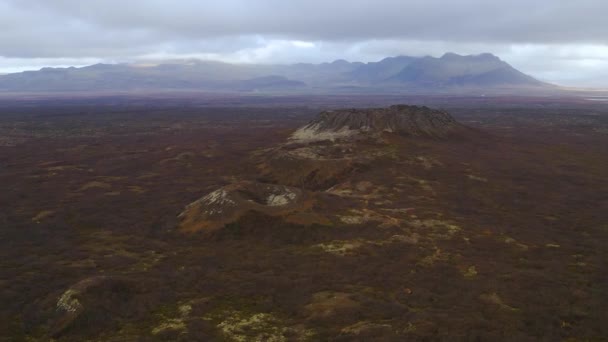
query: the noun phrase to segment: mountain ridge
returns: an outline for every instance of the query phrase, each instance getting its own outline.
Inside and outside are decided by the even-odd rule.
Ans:
[[[326,63],[315,64],[307,63],[285,64],[232,64],[223,62],[191,59],[185,60],[170,60],[157,63],[106,64],[101,63],[78,68],[43,68],[39,70],[0,75],[0,92],[56,92],[122,90],[189,90],[251,92],[301,92],[320,91],[397,92],[433,92],[509,90],[513,92],[530,90],[547,91],[557,88],[519,71],[495,55],[488,53],[464,56],[453,53],[447,53],[438,58],[429,56],[420,57],[404,56],[388,57],[376,62],[351,62],[341,59]]]

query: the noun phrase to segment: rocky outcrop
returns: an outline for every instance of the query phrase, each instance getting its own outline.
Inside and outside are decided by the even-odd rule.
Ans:
[[[307,155],[298,155],[289,150],[280,149],[272,152],[260,159],[258,165],[259,175],[258,179],[270,183],[283,184],[298,187],[309,190],[316,191],[328,189],[340,181],[347,175],[357,169],[358,165],[353,159],[347,158],[326,159],[322,157],[313,154]]]
[[[385,134],[393,135],[393,138],[404,137],[420,137],[442,139],[457,134],[465,129],[446,112],[418,106],[396,105],[386,108],[358,109],[345,109],[322,112],[312,121],[294,132],[287,143],[260,155],[257,162],[261,181],[300,187],[312,190],[325,190],[344,180],[349,174],[371,166],[379,158],[387,157],[392,151],[386,138]]]
[[[235,221],[248,211],[257,211],[271,216],[288,214],[306,207],[305,202],[307,195],[300,189],[287,186],[246,181],[242,181],[218,189],[189,204],[186,208],[178,217],[181,221],[179,227],[182,232],[211,232],[220,228],[227,224]]]
[[[339,197],[345,201],[355,201],[366,196],[340,196],[348,191],[349,177],[386,163],[392,163],[401,156],[392,144],[398,144],[411,137],[444,138],[465,129],[446,112],[425,107],[397,105],[387,108],[334,110],[320,113],[317,118],[295,132],[287,142],[276,147],[255,152],[251,157],[251,162],[257,166],[258,174],[254,176],[257,181],[241,181],[218,189],[192,203],[179,215],[181,232],[212,232],[238,220],[250,211],[281,218],[293,223],[304,224],[327,222],[332,219],[344,223],[339,216],[319,213],[315,208],[327,208]]]
[[[303,127],[294,132],[290,139],[294,142],[305,142],[325,140],[335,140],[359,137],[363,135],[376,134],[384,132],[394,133],[405,136],[412,136],[438,138],[444,138],[462,128],[447,112],[424,107],[401,105],[396,105],[386,108],[358,109],[346,109],[321,112],[318,117]]]
[[[143,290],[140,285],[126,278],[114,276],[93,276],[82,280],[71,286],[55,299],[54,310],[49,326],[49,335],[56,338],[72,330],[95,331],[106,328],[122,318],[129,317],[146,311],[146,306],[152,304],[150,299],[142,296]]]

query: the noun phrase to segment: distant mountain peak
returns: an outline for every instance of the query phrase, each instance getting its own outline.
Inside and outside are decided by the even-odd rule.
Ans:
[[[447,52],[440,57],[441,60],[457,60],[468,59],[489,60],[495,60],[500,61],[500,58],[491,53],[483,53],[471,55],[462,55],[452,52]]]
[[[497,56],[491,53],[482,53],[475,56],[481,58],[490,59],[494,59],[499,60],[501,59]]]
[[[426,57],[411,63],[397,74],[387,80],[403,84],[415,85],[428,88],[473,87],[481,88],[494,87],[520,87],[543,86],[543,83],[517,70],[491,53],[484,53],[476,55],[459,55],[455,53],[449,52],[438,58]]]
[[[463,56],[452,52],[448,52],[446,53],[439,58],[443,59],[450,59],[463,57]]]
[[[334,60],[331,64],[336,65],[344,65],[349,64],[351,63],[344,59],[336,59],[338,60]]]

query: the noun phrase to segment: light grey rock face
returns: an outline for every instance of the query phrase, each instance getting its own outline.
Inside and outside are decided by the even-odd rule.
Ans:
[[[186,216],[188,211],[196,207],[203,208],[202,214],[212,217],[218,216],[238,210],[239,207],[247,206],[247,208],[254,206],[259,207],[267,206],[270,207],[280,207],[294,204],[301,194],[301,190],[281,185],[242,181],[238,183],[229,185],[216,190],[208,194],[187,206],[185,211],[177,217],[182,218]]]
[[[71,330],[90,330],[101,329],[111,325],[113,321],[118,320],[122,317],[131,315],[143,311],[147,304],[142,304],[150,298],[143,299],[140,295],[139,285],[129,279],[117,276],[107,276],[101,275],[83,279],[66,289],[56,300],[53,316],[49,322],[49,337],[57,338]]]
[[[241,181],[223,187],[210,193],[198,200],[188,205],[178,217],[181,221],[179,228],[183,232],[211,231],[221,228],[226,224],[233,222],[249,211],[255,211],[270,215],[282,215],[301,209],[301,203],[306,196],[301,189],[293,187],[275,184],[270,184],[248,181]]]
[[[316,119],[292,134],[291,140],[297,142],[328,140],[336,140],[354,137],[361,134],[389,132],[407,136],[421,136],[437,138],[441,138],[462,127],[447,112],[424,107],[401,105],[395,105],[387,108],[357,109],[345,109],[322,112]]]

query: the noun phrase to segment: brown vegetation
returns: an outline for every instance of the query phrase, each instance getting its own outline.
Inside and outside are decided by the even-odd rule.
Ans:
[[[184,207],[202,196],[242,180],[259,181],[261,151],[276,149],[295,129],[309,121],[319,110],[294,105],[403,102],[404,98],[314,98],[240,99],[222,98],[231,108],[164,106],[154,100],[134,99],[127,108],[120,98],[107,98],[92,107],[83,102],[47,102],[45,107],[4,103],[0,116],[0,131],[12,144],[0,147],[0,242],[0,322],[0,335],[8,340],[59,341],[175,341],[260,339],[291,340],[521,340],[601,340],[608,336],[606,306],[608,219],[608,135],[608,108],[566,99],[412,99],[418,103],[444,105],[455,118],[474,129],[469,136],[444,141],[385,136],[382,142],[369,142],[346,154],[369,156],[354,168],[315,188],[318,198],[286,216],[249,209],[229,224],[208,234],[184,234],[177,230]],[[342,150],[321,149],[329,159]],[[215,103],[221,99],[199,98],[191,100]]]

